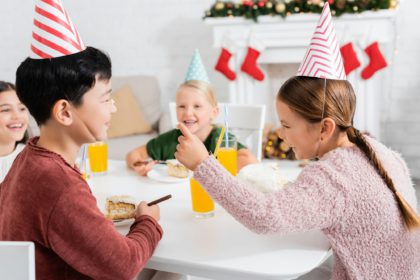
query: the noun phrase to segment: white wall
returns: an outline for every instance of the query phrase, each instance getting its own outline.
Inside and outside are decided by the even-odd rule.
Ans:
[[[419,32],[420,22],[418,1],[414,0],[403,0],[398,14],[397,27],[398,32],[396,48],[397,53],[392,64],[393,77],[391,94],[387,105],[387,116],[383,125],[384,137],[385,143],[394,149],[401,152],[406,160],[413,176],[420,178],[420,30]]]
[[[216,85],[221,84],[220,96],[223,100],[223,93],[227,85],[221,75],[211,70],[217,58],[218,51],[212,48],[211,28],[203,24],[202,18],[204,11],[214,2],[210,0],[127,0],[123,1],[107,0],[63,0],[63,3],[85,44],[97,47],[109,53],[113,62],[114,75],[145,74],[156,75],[159,79],[164,95],[163,101],[166,105],[168,100],[173,98],[176,87],[182,82],[194,49],[198,48],[209,71],[210,80]],[[1,0],[0,9],[0,79],[14,80],[14,73],[19,63],[28,55],[30,43],[34,1],[24,0]]]
[[[227,80],[220,74],[212,70],[220,50],[213,49],[211,28],[205,25],[201,19],[204,11],[215,1],[211,0],[128,0],[124,1],[106,0],[62,0],[85,43],[103,49],[109,53],[113,62],[114,75],[141,74],[157,75],[163,92],[162,105],[166,109],[166,104],[174,98],[174,92],[178,84],[182,82],[193,50],[199,48],[220,101],[227,100]],[[420,177],[420,107],[420,54],[420,18],[418,14],[418,4],[416,0],[403,0],[398,16],[399,37],[397,41],[398,55],[396,55],[389,71],[394,71],[391,97],[386,97],[386,115],[382,130],[385,143],[402,152],[414,176]],[[28,54],[30,40],[34,1],[24,0],[1,0],[0,9],[0,79],[14,80],[14,74],[18,65]]]

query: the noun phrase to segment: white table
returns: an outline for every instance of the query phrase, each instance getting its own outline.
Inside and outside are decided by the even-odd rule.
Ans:
[[[302,234],[297,234],[282,236],[278,234],[274,235],[260,235],[253,233],[235,220],[220,207],[216,208],[215,217],[201,220],[195,218],[192,211],[188,181],[181,183],[172,184],[156,182],[146,177],[141,177],[126,168],[124,162],[110,160],[108,174],[103,176],[93,176],[89,181],[92,191],[97,198],[99,207],[104,208],[105,198],[110,195],[131,195],[140,200],[150,201],[167,194],[172,194],[172,198],[160,204],[161,212],[160,224],[164,230],[164,235],[153,256],[147,264],[147,268],[217,279],[293,279],[308,272],[322,263],[329,255],[329,243],[320,231],[313,231]],[[294,176],[299,172],[294,163],[284,167]],[[117,226],[117,230],[123,234],[127,233],[129,229],[129,224]]]

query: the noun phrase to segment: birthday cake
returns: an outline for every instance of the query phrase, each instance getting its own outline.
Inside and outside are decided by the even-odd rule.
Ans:
[[[137,204],[134,198],[130,196],[126,195],[116,195],[114,196],[107,197],[105,207],[105,215],[107,219],[114,220],[118,220],[134,218],[136,206]]]
[[[237,176],[238,179],[244,182],[260,191],[265,193],[272,192],[276,191],[282,188],[289,182],[281,173],[281,171],[276,164],[267,164],[257,163],[248,165],[241,169]]]
[[[179,178],[187,178],[189,175],[189,170],[177,160],[176,159],[172,159],[166,161],[168,168],[167,170],[168,174],[168,175]]]

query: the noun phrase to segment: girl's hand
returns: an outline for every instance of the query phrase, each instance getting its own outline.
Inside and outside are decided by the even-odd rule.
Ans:
[[[191,170],[195,170],[197,166],[207,158],[209,157],[208,151],[204,145],[198,137],[190,132],[186,126],[182,123],[179,123],[178,127],[183,134],[178,139],[179,143],[177,146],[177,151],[175,154],[176,159],[189,169]]]
[[[148,202],[142,201],[137,207],[136,209],[135,216],[138,217],[142,215],[146,215],[150,216],[156,220],[157,221],[159,221],[160,217],[160,210],[159,206],[155,204],[156,205],[148,206],[147,203]]]

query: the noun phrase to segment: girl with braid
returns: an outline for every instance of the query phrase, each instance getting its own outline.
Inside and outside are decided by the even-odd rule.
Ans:
[[[262,193],[231,176],[205,148],[200,140],[181,123],[179,127],[183,135],[179,137],[176,158],[188,168],[194,171],[194,177],[218,203],[240,222],[250,229],[260,234],[301,232],[317,229],[322,231],[330,241],[334,257],[333,280],[361,279],[420,280],[420,222],[416,207],[417,203],[414,189],[407,166],[399,154],[386,147],[378,141],[359,132],[352,124],[356,107],[356,97],[351,85],[346,79],[327,1],[308,50],[296,76],[286,81],[280,89],[276,99],[276,109],[282,126],[280,136],[293,150],[298,159],[320,159],[306,166],[295,181],[273,193]]]
[[[314,229],[322,230],[331,243],[334,257],[333,279],[420,279],[420,222],[416,210],[417,203],[415,193],[407,167],[400,155],[369,136],[361,134],[353,125],[356,100],[351,84],[346,81],[297,76],[286,81],[279,91],[276,102],[279,119],[282,125],[281,136],[293,149],[298,159],[315,158],[320,159],[305,167],[297,179],[274,193],[262,193],[231,176],[205,148],[200,141],[181,124],[180,128],[183,133],[176,155],[177,159],[194,172],[194,177],[218,203],[240,222],[253,231],[261,234],[302,232]]]

